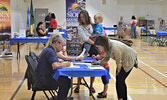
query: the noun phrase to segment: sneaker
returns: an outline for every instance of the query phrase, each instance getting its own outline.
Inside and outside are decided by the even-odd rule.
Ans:
[[[101,93],[98,93],[98,95],[102,95],[103,92],[99,92]]]
[[[74,89],[74,93],[79,93],[79,87],[77,87]]]
[[[95,93],[95,89],[92,87],[91,91],[92,89],[92,93]]]
[[[107,98],[107,94],[105,95],[101,95],[103,94],[99,95],[98,93],[97,98]]]

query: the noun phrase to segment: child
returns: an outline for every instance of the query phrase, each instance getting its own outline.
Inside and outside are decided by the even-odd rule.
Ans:
[[[100,98],[106,98],[107,97],[107,93],[108,85],[109,82],[107,82],[106,77],[107,76],[102,76],[101,78],[104,85],[104,88],[102,92],[98,93],[97,97]],[[104,51],[101,51],[100,55],[94,56],[96,55],[92,55],[92,58],[99,60],[102,60],[100,59],[104,58]],[[106,63],[102,66],[109,72],[109,65],[110,64]],[[94,64],[93,62],[92,64]],[[95,62],[95,64],[96,64],[96,63]]]
[[[93,27],[93,34],[92,34],[89,32],[91,35],[91,36],[88,37],[90,38],[94,41],[96,38],[96,37],[104,35],[103,34],[103,28],[102,21],[103,23],[103,18],[102,14],[98,13],[94,16],[94,22],[96,23],[92,23],[92,20],[91,23]],[[85,48],[87,52],[86,51],[86,55],[90,49],[91,45],[86,43],[84,44],[84,48]]]
[[[104,35],[103,34],[103,28],[102,21],[103,23],[103,18],[102,14],[98,13],[94,16],[94,21],[95,23],[93,25],[93,35],[92,35],[89,37],[95,39],[96,37]]]

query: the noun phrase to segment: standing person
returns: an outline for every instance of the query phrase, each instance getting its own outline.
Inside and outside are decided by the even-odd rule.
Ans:
[[[123,15],[122,17],[121,15],[119,22],[118,20],[118,25],[124,25]]]
[[[130,21],[131,27],[131,34],[132,32],[131,38],[133,38],[133,36],[136,40],[137,36],[136,30],[137,22],[137,21],[134,15],[133,15],[131,19],[131,23]]]
[[[104,88],[102,92],[98,93],[97,97],[100,98],[106,98],[107,96],[108,85],[109,81],[108,83],[105,75],[101,77],[102,81],[104,85]],[[96,55],[92,55],[92,58],[99,60],[102,60],[104,57],[104,51],[105,50],[101,51],[100,55],[94,56]],[[108,62],[104,64],[103,66],[109,73],[109,66]],[[93,64],[93,63],[92,62],[92,64]]]
[[[94,44],[94,40],[93,42],[89,37],[93,31],[90,20],[89,14],[86,10],[82,10],[79,14],[78,19],[79,24],[78,28],[78,32],[81,38],[81,40],[85,43],[89,43],[87,44],[93,45]],[[74,91],[75,93],[79,93],[80,86],[81,80],[81,78],[78,78],[77,81],[78,85],[77,83],[77,86]],[[95,89],[93,87],[94,78],[92,78],[93,82],[92,80],[92,89],[91,89],[93,93],[95,93]]]
[[[91,23],[93,27],[93,34],[90,35],[92,36],[89,36],[90,39],[94,41],[98,36],[102,36],[103,34],[103,28],[102,21],[103,23],[103,18],[102,14],[98,13],[94,16],[94,23],[91,22]],[[87,43],[85,43],[84,47],[87,48],[88,53],[89,52],[91,45]],[[92,54],[95,52],[91,52],[91,57],[92,55]]]
[[[36,31],[39,37],[42,37],[47,35],[48,29],[47,27],[44,31],[42,28],[43,26],[43,22],[40,22],[37,24]]]
[[[51,16],[51,12],[49,12],[47,16],[45,18],[45,27],[48,28],[49,28],[50,24]]]
[[[118,20],[117,33],[118,38],[122,39],[125,38],[126,34],[125,33],[126,27],[125,29],[124,23],[123,16],[121,16],[119,22]]]
[[[53,12],[51,15],[50,27],[49,31],[52,32],[53,32],[54,29],[57,29],[57,22],[55,18],[56,18],[55,14]]]
[[[58,63],[57,56],[56,52],[60,52],[62,50],[65,43],[65,40],[62,38],[64,37],[56,36],[54,38],[53,36],[52,44],[43,50],[39,57],[39,59],[38,66],[36,71],[37,77],[39,80],[39,81],[43,87],[44,88],[52,88],[56,90],[57,90],[58,86],[59,87],[58,91],[57,100],[65,100],[67,99],[67,95],[70,87],[71,85],[71,81],[68,77],[64,76],[60,76],[57,82],[53,77],[54,71],[55,69],[68,67],[70,66],[70,62],[63,63],[59,62]]]
[[[117,92],[118,100],[127,100],[127,89],[125,81],[127,77],[131,71],[133,67],[137,67],[137,53],[134,49],[119,41],[113,40],[108,40],[108,38],[104,36],[100,36],[98,37],[97,37],[94,44],[98,49],[98,50],[103,51],[104,49],[104,58],[102,60],[98,61],[98,64],[103,65],[107,62],[108,62],[110,58],[114,59],[116,62],[116,67],[117,65],[116,72],[116,88]]]

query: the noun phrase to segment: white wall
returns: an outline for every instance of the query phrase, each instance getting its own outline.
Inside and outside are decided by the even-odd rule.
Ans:
[[[156,24],[156,28],[158,29],[159,23],[158,18],[160,17],[166,20],[167,22],[167,9],[166,4],[167,6],[167,0],[106,0],[106,4],[102,4],[102,0],[86,0],[86,8],[92,18],[97,13],[102,13],[104,17],[103,25],[107,27],[110,27],[118,22],[120,16],[124,16],[124,18],[125,22],[129,23],[130,20],[132,15],[135,15],[137,18],[141,16],[146,18],[155,20]],[[26,19],[27,7],[30,6],[30,0],[11,0],[11,14],[12,32],[13,32],[17,31],[22,28],[26,29]],[[34,8],[48,8],[50,12],[54,12],[56,14],[56,18],[59,25],[63,24],[65,21],[66,16],[65,12],[66,6],[66,0],[33,0],[34,10],[36,9]]]

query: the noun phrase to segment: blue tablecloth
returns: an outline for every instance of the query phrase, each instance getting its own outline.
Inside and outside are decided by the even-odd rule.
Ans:
[[[59,30],[59,31],[63,37],[64,38],[66,39],[66,30],[64,28],[63,30]],[[47,38],[48,37],[50,37],[53,32],[48,32]]]
[[[117,28],[115,27],[106,27],[105,30],[117,30]]]
[[[167,31],[156,31],[156,35],[159,37],[160,36],[167,36]]]
[[[56,70],[54,75],[53,76],[54,79],[57,80],[58,80],[59,76],[76,77],[100,77],[104,75],[106,75],[107,80],[108,82],[110,78],[111,78],[108,71],[106,70],[94,70],[90,69],[85,65],[78,65],[76,65],[81,67],[79,68],[64,68],[58,69]],[[91,58],[91,57],[87,57],[83,59],[83,61],[86,60],[86,61],[89,60],[94,60],[94,61],[96,60]],[[78,63],[82,61],[74,61]]]
[[[14,43],[29,43],[27,42],[36,43],[47,43],[49,39],[48,37],[42,38],[44,37],[27,37],[23,38],[12,38],[10,41],[10,45],[12,45]]]

